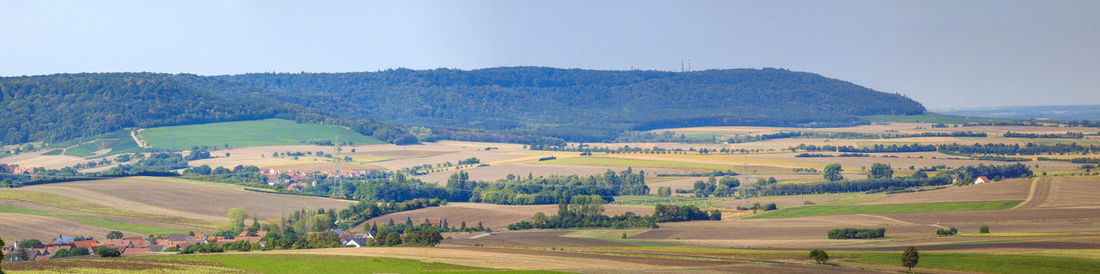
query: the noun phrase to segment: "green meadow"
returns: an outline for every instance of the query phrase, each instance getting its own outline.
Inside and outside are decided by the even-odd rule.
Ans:
[[[231,147],[239,147],[308,144],[312,141],[330,141],[334,143],[350,143],[358,145],[384,143],[374,138],[362,135],[347,128],[333,125],[303,124],[281,119],[266,119],[262,120],[228,122],[162,127],[145,129],[140,133],[148,144],[154,148],[160,149],[184,150],[196,146],[223,147],[227,145]]]

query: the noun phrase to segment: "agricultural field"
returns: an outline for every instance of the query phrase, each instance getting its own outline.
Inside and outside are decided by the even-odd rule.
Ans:
[[[105,235],[106,231],[117,230],[131,236],[158,235],[177,233],[212,231],[227,220],[226,213],[229,208],[242,207],[251,215],[263,220],[277,219],[292,211],[302,209],[343,209],[354,202],[333,199],[293,195],[264,193],[246,190],[242,187],[233,185],[193,181],[184,179],[156,177],[126,177],[100,180],[38,185],[9,190],[0,190],[0,215],[9,216],[0,226],[0,237],[7,239],[38,238],[46,239],[60,234],[85,233],[75,235]]]
[[[375,138],[365,136],[343,127],[325,125],[301,124],[292,121],[279,119],[268,119],[264,120],[231,122],[150,128],[142,130],[139,134],[149,147],[161,149],[180,150],[185,150],[195,146],[204,146],[220,148],[225,147],[239,147],[285,145],[294,145],[306,143],[313,141],[330,141],[334,143],[349,143],[358,145],[367,144],[378,144],[383,143]]]
[[[572,157],[543,161],[538,161],[537,164],[552,165],[598,166],[601,167],[626,167],[649,168],[664,168],[681,169],[691,171],[707,171],[732,169],[736,166],[729,165],[690,162],[680,161],[639,160],[607,157]]]
[[[355,201],[349,201],[305,196],[264,193],[244,190],[238,186],[228,184],[210,183],[177,178],[151,177],[125,177],[119,178],[30,186],[19,189],[29,194],[34,193],[68,199],[72,205],[61,205],[60,207],[83,211],[94,211],[107,214],[127,214],[139,217],[149,215],[173,216],[191,219],[195,226],[202,227],[208,224],[213,225],[227,220],[226,211],[233,207],[244,207],[250,214],[262,219],[279,218],[281,213],[299,209],[344,208]],[[2,191],[1,195],[11,191]],[[105,207],[101,210],[93,208]]]
[[[1077,128],[985,126],[931,129],[928,123],[894,122],[844,128],[812,129],[821,132],[893,133],[968,130],[991,133],[989,138],[926,137],[889,139],[840,139],[796,138],[732,144],[700,143],[632,143],[588,144],[593,146],[697,149],[748,149],[748,153],[682,153],[672,154],[595,152],[587,157],[576,151],[535,151],[516,144],[444,141],[402,146],[366,143],[336,147],[301,143],[316,135],[280,135],[273,127],[298,126],[287,120],[262,120],[241,128],[264,128],[273,134],[240,137],[251,141],[214,144],[213,158],[193,161],[189,165],[225,166],[250,165],[280,170],[369,169],[389,172],[429,164],[426,174],[411,177],[442,186],[453,173],[466,172],[472,180],[491,181],[516,176],[595,175],[609,171],[644,170],[650,195],[616,196],[603,213],[651,215],[656,205],[692,206],[722,212],[723,220],[660,223],[658,228],[507,230],[507,225],[532,218],[535,213],[556,214],[558,205],[502,205],[461,202],[382,215],[365,223],[445,218],[451,227],[480,224],[493,232],[447,232],[438,247],[350,248],[269,251],[238,254],[127,257],[113,262],[98,259],[58,260],[107,268],[167,269],[200,272],[280,272],[287,269],[328,273],[376,271],[360,262],[373,262],[387,272],[480,272],[493,270],[587,272],[631,271],[648,272],[876,272],[905,271],[895,262],[901,249],[915,245],[925,254],[917,272],[973,271],[1002,273],[1005,269],[1072,273],[1095,266],[1099,260],[1100,238],[1100,178],[1069,161],[1023,161],[1037,176],[976,185],[929,186],[895,192],[858,192],[771,196],[697,197],[689,193],[675,193],[670,197],[657,197],[658,187],[690,191],[696,181],[709,179],[703,174],[716,170],[736,172],[742,188],[748,188],[759,179],[776,178],[779,184],[814,184],[824,181],[822,170],[826,164],[841,163],[845,179],[867,178],[872,163],[890,163],[896,177],[908,176],[921,167],[1011,164],[933,152],[871,153],[866,157],[799,157],[787,148],[801,144],[866,146],[900,144],[1062,142],[1074,140],[1011,138],[1000,137],[1005,131],[1045,133],[1070,132]],[[46,184],[0,191],[0,236],[6,238],[48,238],[60,233],[99,236],[116,229],[127,236],[212,231],[227,219],[225,210],[241,206],[261,220],[275,221],[292,210],[324,208],[343,209],[355,201],[256,192],[236,185],[157,177],[126,177],[90,181]],[[53,166],[110,157],[119,144],[101,149],[92,139],[58,148],[4,157],[0,162],[32,166],[39,163]],[[771,133],[799,129],[759,127],[672,128],[699,140],[731,135]],[[886,228],[885,239],[831,240],[825,236],[830,229],[845,228]],[[815,248],[826,249],[833,258],[830,265],[818,266],[804,254]],[[272,153],[321,151],[336,157],[272,157]],[[200,140],[225,138],[194,135],[160,144],[171,147]],[[28,269],[74,271],[76,266],[27,264]],[[285,258],[340,262],[349,266],[330,268]],[[141,130],[141,138],[157,147],[157,128]],[[1028,155],[1060,159],[1091,158],[1095,155]],[[443,165],[477,157],[481,164],[452,167]],[[776,211],[742,210],[757,204],[776,204]],[[938,237],[935,231],[953,227],[959,230],[958,236]],[[228,135],[240,134],[223,125],[213,125],[212,132]],[[321,132],[341,131],[345,129],[330,127]],[[348,231],[362,233],[362,224]],[[984,225],[993,233],[978,233]],[[180,132],[194,129],[168,127]],[[1094,141],[1089,135],[1081,143]]]
[[[136,273],[161,272],[186,273],[235,273],[239,272],[252,273],[375,273],[379,272],[396,273],[417,273],[428,272],[451,273],[491,272],[510,273],[544,273],[536,271],[512,271],[454,265],[449,264],[416,260],[385,258],[366,258],[350,256],[263,253],[259,254],[176,255],[168,256],[145,256],[110,259],[90,259],[86,258],[15,263],[10,265],[5,263],[4,270],[11,273],[42,272],[89,272]]]

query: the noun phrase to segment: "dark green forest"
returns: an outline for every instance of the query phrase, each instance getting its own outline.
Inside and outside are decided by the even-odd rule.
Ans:
[[[367,119],[351,119],[275,100],[264,92],[207,77],[181,74],[129,73],[82,73],[0,78],[0,116],[0,129],[5,129],[0,144],[15,144],[36,141],[51,143],[93,136],[131,127],[149,127],[274,118],[276,117],[310,123],[327,123],[347,126],[363,134],[393,143],[416,143],[415,139],[402,128]]]
[[[375,72],[343,73],[309,73],[251,74],[214,77],[222,80],[273,92],[281,100],[315,108],[397,123],[454,128],[465,128],[558,137],[570,141],[597,141],[612,140],[624,131],[687,126],[724,125],[823,126],[861,123],[860,115],[889,114],[921,114],[926,110],[919,103],[899,95],[878,92],[848,82],[827,78],[816,74],[778,69],[734,69],[676,73],[656,71],[610,71],[532,67],[507,67],[465,71],[452,69],[418,70],[400,69]]]
[[[925,113],[922,105],[904,96],[879,92],[846,82],[810,73],[775,69],[737,69],[688,72],[634,71],[610,71],[529,67],[507,67],[472,70],[437,69],[433,70],[398,69],[375,72],[337,73],[270,73],[218,76],[148,73],[90,73],[0,78],[0,108],[3,145],[36,141],[56,142],[97,135],[129,127],[148,127],[281,117],[302,122],[341,124],[384,141],[401,144],[419,141],[409,133],[410,125],[426,126],[428,130],[419,129],[418,140],[455,139],[555,144],[561,141],[611,141],[625,132],[658,128],[713,125],[830,126],[866,123],[860,115]]]

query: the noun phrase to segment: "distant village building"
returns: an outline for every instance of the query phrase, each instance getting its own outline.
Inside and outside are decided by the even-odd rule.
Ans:
[[[975,178],[974,184],[981,184],[985,183],[992,182],[988,177],[984,176],[981,176],[976,179]]]

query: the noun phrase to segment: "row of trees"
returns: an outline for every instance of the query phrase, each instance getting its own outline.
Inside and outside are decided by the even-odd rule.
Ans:
[[[938,150],[945,153],[969,155],[974,154],[1024,155],[1042,155],[1065,154],[1092,154],[1100,152],[1100,145],[1082,145],[1075,143],[1044,144],[1028,143],[1024,145],[1016,144],[993,144],[995,143],[983,144],[976,143],[972,145],[949,144],[939,145]]]
[[[722,216],[720,211],[714,210],[709,213],[691,205],[684,206],[674,205],[656,205],[653,215],[645,216],[638,215],[629,212],[621,215],[607,216],[603,214],[603,199],[599,197],[590,195],[578,195],[572,197],[570,203],[560,203],[558,214],[550,217],[540,212],[535,214],[530,221],[525,220],[509,225],[508,230],[520,230],[538,228],[568,228],[601,227],[623,228],[638,227],[645,227],[656,228],[658,222],[675,222],[701,220],[721,220]]]
[[[897,133],[875,133],[853,132],[831,132],[809,131],[792,131],[758,135],[736,136],[726,140],[731,143],[739,143],[791,138],[812,138],[835,139],[878,139],[901,138],[928,137],[987,137],[987,133],[981,132],[964,131],[944,132]]]
[[[822,146],[802,144],[790,148],[791,151],[826,152],[838,152],[861,153],[891,153],[914,152],[921,152],[936,151],[937,147],[934,145],[924,145],[917,143],[912,144],[904,144],[900,145],[894,144],[888,145],[878,144],[868,147],[846,146],[822,145]]]
[[[721,220],[722,216],[721,211],[716,209],[709,212],[702,210],[695,206],[691,205],[680,206],[678,205],[657,205],[653,216],[657,222],[676,222],[700,220]]]
[[[534,177],[529,175],[525,178],[511,175],[507,178],[490,183],[469,180],[468,174],[463,171],[453,174],[447,181],[446,188],[450,192],[452,201],[465,201],[504,204],[550,204],[562,202],[559,198],[580,195],[597,195],[610,201],[612,196],[625,195],[648,195],[649,189],[645,182],[645,171],[636,172],[629,168],[621,172],[617,172],[609,170],[602,174],[581,177],[576,175],[564,176]]]
[[[885,237],[885,228],[869,229],[845,228],[840,229],[833,229],[828,231],[827,235],[829,239],[864,239],[881,238]]]
[[[1083,139],[1085,134],[1077,132],[1055,133],[1020,133],[1008,131],[1002,136],[1012,138],[1060,138],[1077,139]]]
[[[957,177],[963,183],[973,182],[973,178],[984,176],[997,180],[1011,178],[1028,177],[1033,175],[1032,171],[1024,164],[998,165],[984,165],[959,167],[953,170],[945,170],[933,177],[929,177],[922,171],[915,172],[912,176],[901,178],[893,178],[893,168],[886,164],[874,163],[868,178],[863,180],[845,180],[840,174],[843,170],[840,164],[830,164],[825,167],[824,176],[827,182],[808,184],[777,184],[759,188],[758,195],[790,195],[820,193],[831,193],[901,189],[925,186],[946,185],[955,182]]]
[[[733,195],[741,184],[739,180],[732,176],[726,176],[718,179],[714,176],[710,176],[706,181],[698,180],[693,184],[693,192],[696,197],[708,197],[712,196],[717,197],[725,197]]]
[[[531,221],[525,220],[509,225],[508,230],[520,230],[538,228],[570,228],[593,227],[612,227],[616,228],[645,227],[657,228],[656,221],[652,216],[641,216],[630,213],[614,216],[604,215],[604,198],[593,195],[576,195],[569,198],[570,202],[566,203],[564,198],[560,199],[558,214],[547,218],[542,212],[535,213]]]

